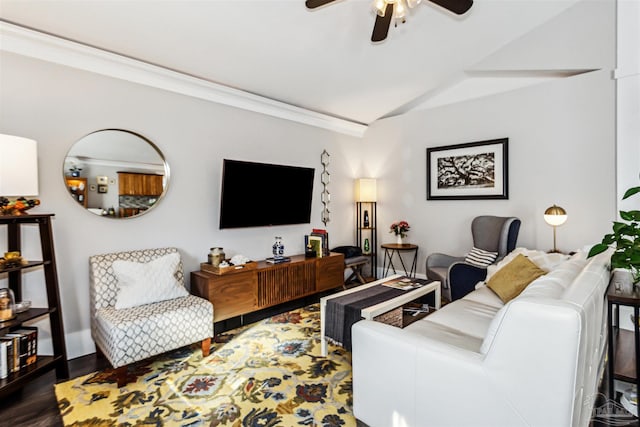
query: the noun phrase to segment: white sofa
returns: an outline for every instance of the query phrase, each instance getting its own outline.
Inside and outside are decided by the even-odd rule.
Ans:
[[[523,253],[535,262],[537,257],[551,271],[530,284],[519,296],[505,304],[487,287],[479,284],[476,290],[427,317],[403,329],[372,321],[361,320],[353,326],[353,385],[354,411],[356,418],[372,427],[462,426],[588,426],[600,377],[606,345],[606,305],[604,297],[609,280],[609,251],[588,260],[582,251],[558,264],[542,252],[518,248],[500,263],[506,265],[516,253]]]

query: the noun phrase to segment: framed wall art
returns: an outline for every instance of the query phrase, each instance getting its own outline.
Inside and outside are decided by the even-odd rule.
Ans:
[[[437,147],[427,148],[427,200],[462,200],[485,199],[508,199],[508,138],[498,139]]]

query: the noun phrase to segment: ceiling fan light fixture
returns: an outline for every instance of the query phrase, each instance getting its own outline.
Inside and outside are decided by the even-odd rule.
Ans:
[[[407,0],[407,4],[409,8],[413,8],[419,4],[420,4],[422,0]]]

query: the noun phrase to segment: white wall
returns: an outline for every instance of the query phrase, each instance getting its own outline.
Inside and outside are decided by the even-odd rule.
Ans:
[[[283,235],[287,253],[302,252],[302,236],[312,227],[320,226],[320,180],[317,172],[311,225],[219,231],[217,224],[222,158],[262,161],[320,168],[319,157],[325,147],[331,155],[331,222],[328,227],[332,246],[354,242],[353,177],[378,177],[379,242],[392,242],[393,236],[385,231],[392,220],[405,219],[413,226],[408,239],[420,245],[419,271],[424,273],[424,260],[428,252],[464,253],[471,245],[469,222],[478,214],[515,215],[523,219],[519,245],[547,249],[552,245],[552,231],[541,218],[545,208],[556,202],[568,210],[569,221],[557,231],[559,247],[568,251],[600,239],[615,216],[616,196],[615,119],[615,93],[611,73],[614,55],[612,10],[604,9],[602,26],[586,22],[591,31],[566,31],[582,21],[553,23],[555,30],[541,29],[542,46],[558,43],[558,37],[579,34],[569,43],[564,57],[556,52],[537,65],[550,70],[555,66],[601,68],[603,70],[436,109],[418,111],[374,124],[362,141],[318,129],[9,54],[0,55],[0,132],[32,138],[39,142],[41,212],[55,212],[54,230],[69,358],[92,352],[88,314],[88,257],[93,254],[130,249],[172,245],[181,249],[187,272],[198,268],[211,246],[222,246],[229,257],[239,252],[256,259],[268,256],[274,235]],[[63,158],[72,144],[84,135],[103,128],[122,128],[138,132],[153,141],[163,152],[172,169],[168,194],[155,209],[142,217],[118,221],[96,216],[83,210],[67,194],[62,178]],[[502,201],[426,201],[426,147],[510,137],[510,199]],[[25,277],[25,298],[44,305],[44,287],[40,271],[34,271]],[[24,251],[26,258],[38,258],[36,233],[28,229]],[[6,236],[0,230],[0,252],[4,251]],[[545,48],[534,52],[544,57]],[[563,57],[562,65],[552,62]],[[40,334],[46,340],[46,327]]]
[[[88,257],[94,254],[148,247],[177,246],[182,253],[186,272],[198,269],[212,246],[223,246],[228,257],[240,253],[256,260],[270,255],[274,235],[283,236],[286,254],[303,253],[303,235],[313,227],[324,227],[320,220],[320,153],[326,148],[331,155],[330,182],[332,220],[328,226],[332,246],[353,243],[353,179],[359,167],[353,154],[363,141],[315,128],[190,98],[6,53],[0,56],[0,132],[38,140],[41,206],[38,212],[55,212],[54,233],[63,311],[69,358],[93,352],[93,343],[89,335]],[[171,168],[171,180],[167,195],[154,210],[138,218],[119,220],[98,217],[84,210],[66,194],[62,173],[64,157],[73,143],[90,132],[105,128],[121,128],[137,132],[153,141],[164,154]],[[316,168],[311,225],[302,225],[220,231],[217,226],[222,158],[260,161]],[[45,305],[43,278],[39,270],[25,276],[25,298]],[[30,230],[25,237],[24,256],[34,259],[39,258],[37,235]],[[4,229],[0,233],[0,254],[6,249],[6,235]],[[41,324],[42,347],[46,351],[47,328]],[[281,197],[296,197],[283,188]],[[247,198],[261,187],[247,189]]]
[[[618,21],[617,66],[616,71],[617,95],[617,192],[618,210],[640,210],[640,196],[635,196],[625,200],[620,200],[627,189],[640,185],[640,2],[627,0],[618,1],[617,17]],[[630,319],[632,312],[632,307],[621,307],[621,327],[632,330],[633,325]]]
[[[598,24],[576,18],[585,15],[574,7],[553,21],[504,48],[511,53],[523,45],[522,56],[527,56],[529,69],[600,69],[588,73],[442,107],[415,111],[405,115],[376,122],[367,133],[366,161],[379,181],[379,226],[384,232],[392,221],[405,218],[412,226],[408,240],[420,245],[418,272],[424,273],[424,262],[428,253],[435,252],[463,255],[471,248],[470,224],[473,217],[483,214],[518,217],[523,221],[517,245],[547,250],[552,247],[552,230],[543,220],[543,210],[555,203],[568,211],[568,222],[558,229],[558,249],[569,251],[600,240],[615,216],[616,193],[615,126],[615,85],[611,75],[615,62],[615,3],[588,2],[576,8],[589,8],[591,18],[597,17]],[[426,148],[493,139],[509,137],[509,200],[426,201]],[[518,63],[505,63],[505,56],[497,52],[494,61],[484,60],[482,69],[517,70]],[[393,241],[393,235],[383,233],[380,242]],[[557,46],[567,46],[562,56],[557,53]],[[553,46],[551,51],[539,48],[546,45]]]

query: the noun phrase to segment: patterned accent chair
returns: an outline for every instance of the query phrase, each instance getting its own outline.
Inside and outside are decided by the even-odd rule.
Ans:
[[[118,280],[111,265],[117,260],[147,263],[168,254],[178,252],[177,248],[161,248],[97,255],[89,257],[90,271],[90,298],[91,332],[96,345],[97,353],[105,356],[117,372],[118,388],[126,384],[126,365],[138,361],[200,341],[204,357],[208,355],[213,331],[213,307],[210,302],[202,298],[191,295],[123,309],[115,309],[118,290]],[[178,284],[184,287],[184,277],[182,261],[180,260],[175,275]]]

